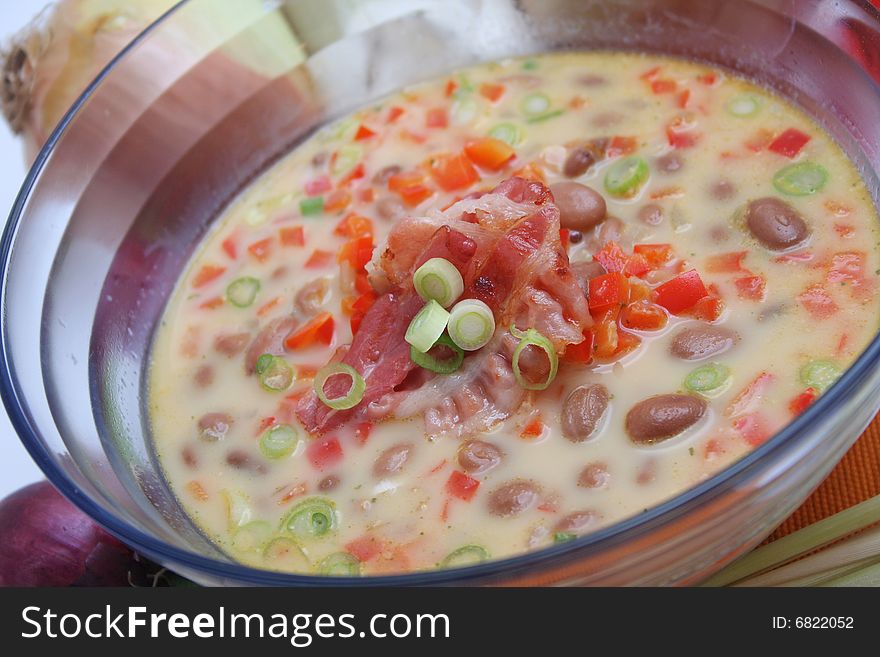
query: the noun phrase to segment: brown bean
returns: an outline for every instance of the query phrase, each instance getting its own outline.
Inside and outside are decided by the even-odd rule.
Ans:
[[[294,305],[299,312],[308,317],[312,316],[318,313],[330,299],[330,279],[327,277],[322,277],[313,280],[305,284],[296,294],[294,300]]]
[[[593,436],[608,407],[610,397],[607,388],[601,384],[596,383],[576,387],[563,402],[561,418],[562,434],[572,442],[581,442]]]
[[[553,184],[550,188],[560,212],[560,223],[563,228],[585,231],[590,229],[602,222],[606,216],[607,211],[605,199],[597,192],[591,188],[576,182],[567,181]]]
[[[697,423],[705,414],[707,406],[706,401],[690,395],[680,394],[664,394],[651,397],[638,403],[627,413],[625,427],[632,441],[638,444],[653,444],[674,437]]]
[[[395,221],[406,214],[406,209],[402,201],[393,196],[383,196],[375,203],[376,212],[380,219],[387,221]]]
[[[253,373],[257,361],[262,354],[282,355],[284,351],[284,341],[287,336],[299,323],[296,318],[289,316],[273,319],[258,333],[249,346],[245,355],[245,368],[248,373]]]
[[[181,454],[182,459],[184,463],[188,468],[193,469],[197,467],[198,461],[195,450],[194,451],[193,447],[188,445],[183,448]]]
[[[579,487],[597,489],[606,487],[610,482],[611,476],[606,464],[601,462],[595,462],[587,465],[581,472],[578,478],[577,484]]]
[[[339,477],[334,475],[329,476],[325,477],[318,483],[318,488],[322,491],[326,491],[333,490],[339,483]]]
[[[704,324],[684,327],[672,339],[670,346],[670,352],[676,357],[683,360],[692,361],[702,360],[723,352],[733,346],[739,339],[738,334],[729,328]]]
[[[373,184],[379,186],[386,186],[390,177],[400,173],[402,169],[400,165],[389,165],[381,169],[373,176],[372,181]]]
[[[197,421],[198,432],[199,438],[206,442],[215,442],[224,439],[235,420],[229,414],[218,412],[212,412],[204,415]]]
[[[472,440],[463,444],[459,450],[457,456],[458,462],[464,471],[473,474],[480,474],[488,471],[497,466],[501,461],[503,455],[500,449],[493,444],[485,441],[477,440]]]
[[[764,197],[750,202],[747,207],[745,215],[746,225],[753,236],[765,247],[774,251],[790,249],[804,242],[810,236],[810,231],[800,214],[786,202],[774,197]]]
[[[374,462],[372,471],[375,477],[380,478],[395,474],[401,470],[405,465],[414,446],[409,443],[401,443],[388,448],[381,453]]]
[[[540,494],[540,488],[535,484],[529,481],[518,479],[502,485],[490,494],[488,500],[489,510],[492,515],[503,517],[519,515],[534,505]]]
[[[555,532],[571,533],[578,534],[583,532],[596,522],[599,518],[599,514],[592,510],[585,510],[571,513],[565,516],[558,521],[555,527]]]
[[[665,216],[661,205],[654,203],[648,203],[640,208],[637,214],[638,219],[643,223],[652,226],[656,226],[662,223]]]
[[[577,82],[584,86],[591,87],[606,85],[608,81],[606,77],[596,73],[586,73],[577,77]]]
[[[244,332],[240,333],[219,335],[215,337],[214,344],[214,350],[229,358],[235,357],[243,351],[247,345],[250,339],[250,333]]]
[[[669,174],[675,173],[682,169],[684,163],[681,155],[675,152],[671,152],[656,159],[656,169],[662,173]]]
[[[736,187],[727,179],[721,179],[712,184],[709,189],[710,196],[715,200],[724,201],[732,199],[736,195],[737,191]]]
[[[255,459],[244,450],[236,449],[227,453],[226,462],[229,466],[235,469],[253,472],[259,474],[264,474],[266,471],[266,466]]]
[[[214,368],[208,364],[202,364],[196,371],[194,375],[194,381],[197,387],[201,388],[205,388],[211,385],[214,380]]]
[[[611,111],[603,111],[593,116],[591,120],[592,125],[599,128],[610,128],[621,123],[625,116],[619,112]]]
[[[563,165],[563,171],[564,175],[570,178],[579,177],[588,171],[595,163],[597,158],[594,152],[589,148],[582,146],[577,146],[570,151]]]

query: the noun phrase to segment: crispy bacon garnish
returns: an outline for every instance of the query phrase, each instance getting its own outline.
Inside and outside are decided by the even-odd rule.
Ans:
[[[298,403],[297,416],[309,432],[322,433],[356,418],[408,417],[423,414],[429,434],[451,432],[462,435],[490,427],[515,412],[524,398],[524,390],[516,383],[509,360],[517,341],[509,332],[510,325],[537,329],[549,339],[561,354],[568,344],[579,343],[591,322],[583,290],[574,276],[560,238],[559,214],[548,188],[540,183],[511,177],[490,193],[466,197],[442,212],[435,211],[425,217],[404,219],[393,228],[383,249],[378,249],[370,268],[387,282],[389,291],[370,308],[342,362],[353,366],[364,378],[367,387],[361,404],[347,411],[332,411],[310,393]],[[464,298],[479,298],[488,304],[495,314],[497,329],[491,343],[467,356],[461,368],[451,375],[437,376],[416,368],[409,357],[409,345],[403,340],[406,328],[423,303],[412,287],[413,272],[432,257],[445,257],[459,269],[465,282]],[[325,389],[330,397],[345,391],[348,382],[330,380]]]

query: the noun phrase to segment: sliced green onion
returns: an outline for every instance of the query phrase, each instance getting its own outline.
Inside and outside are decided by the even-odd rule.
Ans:
[[[273,529],[269,522],[259,520],[249,522],[234,532],[232,539],[232,545],[235,550],[239,552],[262,552],[266,543],[269,541],[273,533]]]
[[[260,356],[255,365],[255,371],[259,378],[262,387],[267,390],[272,391],[283,391],[288,389],[292,384],[295,378],[293,369],[283,358],[267,353]]]
[[[346,410],[354,407],[362,400],[366,385],[362,376],[352,367],[343,363],[336,362],[327,365],[318,372],[314,381],[314,390],[321,401],[327,406],[336,410]],[[348,376],[351,380],[350,388],[345,395],[331,399],[326,396],[324,389],[327,380],[336,375]]]
[[[292,426],[284,424],[280,424],[267,429],[262,435],[259,442],[260,451],[268,459],[275,460],[283,458],[294,452],[300,440],[298,432]]]
[[[451,309],[448,324],[448,332],[451,339],[457,346],[466,351],[474,351],[486,345],[491,339],[495,331],[495,323],[492,311],[484,302],[476,299],[465,299],[460,301]]]
[[[416,314],[406,331],[405,341],[417,350],[423,353],[427,352],[437,341],[445,329],[451,313],[446,310],[436,301],[432,299]]]
[[[301,502],[290,511],[282,520],[281,529],[292,534],[297,538],[301,539],[321,538],[336,529],[336,515],[333,503],[325,498],[313,497]]]
[[[273,539],[266,546],[263,552],[264,559],[269,562],[269,566],[278,570],[301,572],[311,570],[311,564],[300,545],[289,537],[281,536]]]
[[[319,572],[324,575],[341,576],[356,576],[360,575],[360,562],[352,555],[346,552],[338,552],[330,555],[323,559],[319,565]]]
[[[551,104],[550,98],[546,94],[539,92],[527,95],[522,101],[520,107],[522,112],[529,117],[533,117],[542,115],[550,110]]]
[[[446,375],[455,371],[461,366],[464,356],[464,352],[459,346],[454,343],[448,335],[444,333],[440,337],[432,347],[443,346],[448,347],[453,353],[452,357],[444,359],[437,358],[428,352],[424,353],[418,351],[415,347],[411,347],[410,357],[415,364],[423,368],[439,374]]]
[[[539,64],[537,60],[531,58],[524,61],[522,65],[522,70],[534,70],[538,68]]]
[[[229,284],[226,290],[226,296],[228,301],[233,305],[240,308],[244,308],[250,306],[254,301],[261,287],[260,281],[256,278],[247,276],[236,279]]]
[[[301,214],[305,216],[312,216],[322,214],[324,210],[324,200],[323,196],[307,197],[300,200],[299,205]]]
[[[515,125],[511,123],[502,123],[493,127],[489,132],[489,136],[504,142],[511,146],[515,146],[519,144],[522,139],[522,131]]]
[[[475,545],[466,545],[455,550],[448,555],[439,563],[439,567],[443,568],[460,567],[471,565],[485,561],[489,559],[490,555],[486,549],[481,546]]]
[[[441,258],[431,258],[417,269],[413,277],[415,289],[424,301],[435,300],[446,309],[460,297],[464,289],[463,279],[458,269],[448,260]]]
[[[604,183],[606,190],[611,194],[617,197],[630,197],[635,195],[648,178],[649,174],[648,164],[643,157],[633,155],[617,161],[609,168],[605,176]]]
[[[555,532],[554,535],[554,543],[562,543],[574,540],[577,536],[576,534],[568,532]]]
[[[458,77],[458,87],[453,94],[453,97],[458,98],[465,96],[473,92],[475,89],[474,85],[466,75],[460,74]]]
[[[353,145],[347,145],[340,148],[333,159],[331,165],[331,173],[335,176],[343,175],[351,171],[360,161],[363,155],[363,151],[360,147]]]
[[[540,123],[559,116],[564,113],[564,109],[559,109],[555,110],[549,111],[538,115],[527,118],[526,121],[528,124]]]
[[[743,118],[752,116],[758,112],[760,106],[759,101],[753,95],[745,94],[733,98],[727,103],[726,107],[729,113],[736,117]]]
[[[780,192],[788,195],[801,196],[814,194],[823,188],[828,178],[828,171],[822,166],[812,162],[801,162],[781,168],[773,177],[773,185]]]
[[[222,493],[226,508],[227,518],[229,527],[234,530],[247,524],[252,520],[253,512],[250,503],[249,498],[241,492],[225,490]]]
[[[825,360],[816,360],[804,365],[799,372],[801,382],[808,386],[823,392],[835,382],[839,378],[842,373],[840,367],[831,361]]]
[[[476,116],[479,110],[478,102],[470,96],[461,97],[454,101],[451,107],[450,112],[452,123],[456,125],[462,125],[471,122]]]
[[[544,390],[552,383],[556,376],[558,368],[558,356],[550,340],[532,327],[524,332],[518,330],[515,326],[511,326],[511,333],[521,340],[513,352],[512,361],[512,367],[516,380],[521,387],[528,390]],[[520,369],[519,362],[523,350],[530,346],[534,346],[544,351],[548,357],[550,368],[546,381],[537,383],[532,383],[525,378]]]
[[[721,393],[729,386],[731,379],[730,369],[726,366],[718,363],[709,363],[697,368],[688,374],[684,381],[684,385],[689,391],[698,393],[704,396],[712,397]]]

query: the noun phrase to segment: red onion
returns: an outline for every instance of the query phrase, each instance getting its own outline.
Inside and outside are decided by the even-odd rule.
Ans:
[[[43,481],[23,488],[0,501],[0,586],[108,586],[152,584],[147,571],[157,571],[158,567],[140,558],[121,542],[106,532],[55,490],[50,483]]]

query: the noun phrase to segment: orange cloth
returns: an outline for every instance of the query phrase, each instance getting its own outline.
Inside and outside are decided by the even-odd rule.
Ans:
[[[878,415],[827,478],[798,509],[777,528],[768,539],[772,541],[872,497],[880,494],[880,415]]]

